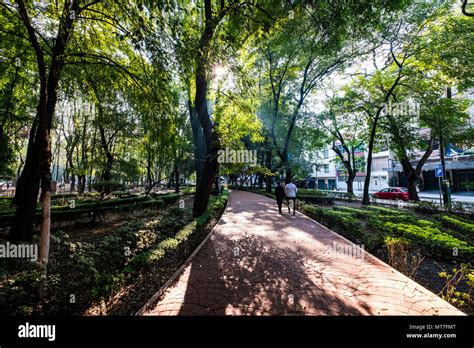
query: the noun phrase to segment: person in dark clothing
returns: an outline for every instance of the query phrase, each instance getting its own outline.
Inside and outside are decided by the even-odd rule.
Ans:
[[[282,204],[285,197],[286,197],[284,188],[281,184],[279,181],[275,189],[275,194],[279,210],[279,213],[282,214]]]

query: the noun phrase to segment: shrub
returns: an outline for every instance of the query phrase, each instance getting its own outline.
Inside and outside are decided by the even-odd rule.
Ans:
[[[441,226],[440,224],[434,221],[420,219],[416,221],[416,225],[421,226],[419,227],[437,228],[439,229]]]
[[[439,276],[445,280],[446,284],[440,293],[442,298],[450,303],[459,307],[468,309],[472,308],[474,302],[471,294],[474,287],[474,271],[470,264],[461,264],[459,268],[453,268],[452,273],[448,274],[447,272],[440,272]],[[461,286],[463,282],[466,286]]]
[[[313,219],[321,223],[327,227],[334,230],[351,239],[359,239],[363,236],[362,227],[360,223],[350,213],[346,212],[336,211],[317,207],[309,205],[302,205],[301,211]]]
[[[127,272],[131,272],[135,269],[145,267],[160,261],[170,252],[178,252],[183,244],[186,248],[186,244],[191,240],[193,236],[200,232],[200,231],[205,224],[215,216],[216,211],[224,207],[228,198],[228,194],[226,191],[225,193],[211,200],[210,206],[204,214],[184,226],[176,233],[174,237],[165,239],[149,250],[134,257],[125,270]]]
[[[413,209],[416,211],[426,213],[434,213],[439,211],[440,210],[441,210],[439,206],[433,202],[429,201],[421,201],[417,203],[416,204]]]
[[[229,194],[227,191],[222,194],[214,199],[212,202],[211,208],[215,210],[223,208],[227,203]]]
[[[306,203],[310,203],[320,205],[332,205],[334,202],[334,197],[322,196],[310,196],[300,195],[296,198]]]
[[[120,199],[113,199],[101,201],[97,201],[88,203],[77,204],[76,208],[72,209],[68,206],[52,207],[51,212],[51,217],[53,221],[62,220],[85,220],[87,221],[94,218],[99,214],[114,211],[129,211],[140,208],[163,208],[166,204],[162,198],[166,196],[164,194],[161,199],[151,199],[144,196],[135,197]],[[0,212],[0,225],[5,225],[7,226],[14,222],[14,211],[3,214]],[[36,220],[40,222],[41,216],[41,210],[37,209],[35,216]],[[167,201],[171,201],[170,197]]]
[[[409,213],[407,212],[402,211],[378,206],[370,205],[366,207],[366,209],[377,212],[378,213],[386,215],[404,215]]]
[[[76,197],[78,195],[75,193],[70,193],[66,194],[55,194],[51,195],[51,201],[59,200],[63,199],[72,198]]]
[[[473,223],[469,223],[453,217],[447,215],[443,215],[439,217],[444,227],[455,229],[454,230],[462,233],[465,234],[470,237],[474,237],[474,225]]]
[[[382,215],[378,215],[370,219],[369,223],[372,224],[376,221],[385,222],[399,223],[403,223],[416,224],[418,220],[417,220],[416,216],[409,214],[388,215],[384,215],[384,213],[380,214]]]
[[[456,255],[456,251],[461,259],[472,257],[474,254],[474,247],[468,246],[466,242],[458,239],[436,228],[430,227],[423,227],[415,225],[405,224],[396,224],[387,222],[383,225],[396,236],[402,236],[416,243],[422,247],[424,251],[433,256],[442,256],[451,259],[454,257],[459,257]]]
[[[92,188],[97,191],[99,192],[103,192],[107,193],[115,191],[124,191],[126,188],[124,184],[109,180],[111,181],[100,181],[92,184]]]
[[[184,188],[180,191],[184,194],[190,194],[195,193],[196,189],[195,187],[188,187]]]
[[[176,249],[182,243],[188,239],[191,234],[195,232],[197,225],[195,220],[187,225],[178,232],[174,238],[169,238],[164,240],[151,249],[136,256],[132,260],[125,270],[125,272],[130,272],[134,269],[141,268],[148,266],[154,263],[163,259],[167,252]]]
[[[359,218],[365,219],[375,215],[375,212],[373,211],[363,209],[359,209],[350,207],[342,206],[336,206],[335,205],[334,210],[345,212],[347,212]]]
[[[112,194],[111,195],[116,197],[123,198],[128,197],[135,196],[137,195],[128,191],[114,191],[110,193]]]
[[[327,193],[319,190],[313,189],[306,189],[300,188],[302,189],[298,189],[298,193],[305,196],[326,197],[327,197]]]
[[[388,254],[388,263],[397,270],[413,279],[415,278],[418,269],[420,265],[424,258],[418,252],[414,253],[412,251],[413,247],[411,241],[402,237],[402,238],[386,236],[384,240],[385,246],[387,250]]]
[[[189,222],[190,216],[189,211],[181,208],[177,206],[171,206],[163,217],[160,221],[159,225],[160,229],[160,233],[168,237],[174,236],[185,223]]]
[[[465,202],[458,202],[454,201],[448,206],[448,210],[453,213],[461,213],[459,214],[468,213],[472,213],[474,210],[474,205],[473,203]]]
[[[171,193],[159,196],[158,197],[164,201],[166,205],[173,203],[177,201],[181,196],[179,193]]]

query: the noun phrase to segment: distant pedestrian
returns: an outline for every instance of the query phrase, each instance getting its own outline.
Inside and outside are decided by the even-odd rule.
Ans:
[[[278,182],[276,187],[275,190],[275,194],[279,211],[279,214],[282,214],[282,207],[283,201],[286,195],[285,193],[285,189],[284,188],[280,182]]]
[[[296,186],[293,181],[292,179],[285,187],[284,191],[288,200],[288,209],[289,213],[291,212],[290,207],[290,202],[292,202],[293,206],[293,215],[295,215],[296,203],[296,195],[298,191],[297,187]]]

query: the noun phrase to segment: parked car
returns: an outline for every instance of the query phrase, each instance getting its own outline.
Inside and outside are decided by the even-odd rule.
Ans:
[[[390,187],[382,190],[373,194],[375,197],[381,199],[391,199],[407,201],[409,200],[409,196],[408,189],[403,187]]]

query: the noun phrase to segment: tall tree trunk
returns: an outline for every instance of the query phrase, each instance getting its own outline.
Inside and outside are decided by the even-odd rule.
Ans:
[[[50,134],[48,130],[44,135],[43,143],[45,147],[43,151],[45,155],[42,160],[43,162],[41,166],[41,192],[42,214],[42,219],[39,252],[39,261],[45,268],[48,262],[50,239],[51,213],[51,174],[50,170],[51,162],[51,151]]]
[[[447,178],[446,172],[445,161],[445,152],[444,143],[444,139],[442,134],[440,134],[439,139],[439,151],[442,169],[443,179]]]
[[[285,172],[285,184],[287,184],[291,182],[293,176],[292,169],[290,166],[287,166]]]
[[[418,201],[420,200],[418,195],[416,186],[418,179],[418,177],[415,170],[410,162],[410,160],[406,157],[407,158],[402,158],[401,157],[400,162],[403,168],[405,174],[407,178],[407,186],[409,194],[409,199],[414,201]]]
[[[205,158],[205,154],[207,150],[203,132],[196,109],[192,105],[191,101],[189,99],[188,104],[191,124],[193,136],[193,140],[194,160],[196,172],[196,183],[201,182],[203,174],[204,168]]]
[[[27,153],[24,165],[16,186],[15,196],[13,202],[16,207],[14,223],[10,230],[9,237],[10,241],[15,242],[26,242],[31,243],[33,238],[33,228],[35,217],[35,210],[39,192],[41,176],[40,166],[42,154],[39,142],[36,135],[38,128],[39,119],[44,123],[44,118],[47,118],[46,111],[46,97],[41,98],[37,110],[37,115],[30,131]]]
[[[152,190],[154,185],[153,181],[152,164],[152,159],[151,150],[147,145],[147,161],[146,176],[147,188],[145,191],[145,195],[148,196],[151,191]]]
[[[220,148],[219,139],[210,118],[208,110],[207,92],[208,88],[207,73],[208,57],[211,41],[214,34],[214,29],[222,17],[213,19],[212,0],[204,0],[205,10],[205,27],[199,45],[200,52],[197,57],[195,87],[196,91],[195,100],[196,111],[201,125],[206,143],[206,157],[203,170],[203,176],[199,182],[198,180],[193,207],[193,215],[196,217],[201,215],[206,211],[212,189],[213,182],[218,170],[218,164],[217,155]]]
[[[422,173],[422,169],[424,165],[433,152],[434,139],[432,135],[429,140],[428,147],[423,155],[420,159],[415,167],[413,167],[406,153],[406,149],[403,149],[405,157],[400,159],[404,173],[408,179],[408,183],[409,199],[415,201],[420,201],[417,191],[417,183]]]
[[[417,190],[417,184],[418,178],[415,176],[417,175],[410,175],[408,178],[408,185],[409,199],[416,202],[420,201]]]
[[[355,175],[352,173],[348,175],[347,186],[347,193],[351,195],[353,195],[354,194],[353,185],[355,179]]]
[[[114,160],[114,156],[110,150],[109,145],[106,139],[105,134],[105,130],[103,126],[99,123],[99,131],[101,142],[102,147],[106,157],[106,162],[101,176],[101,180],[103,184],[103,193],[108,194],[110,193],[110,187],[107,183],[111,181],[112,177],[111,173],[113,165]]]
[[[93,170],[94,166],[96,141],[97,130],[95,127],[92,140],[91,149],[91,158],[89,166],[89,172],[88,187],[88,191],[91,192],[92,192],[92,182]]]
[[[79,195],[83,195],[85,191],[86,183],[86,175],[84,174],[82,174],[78,176],[78,193]]]
[[[68,156],[67,160],[69,164],[68,166],[69,168],[69,173],[68,177],[71,179],[69,181],[71,185],[70,186],[70,192],[75,191],[75,182],[76,182],[75,178],[76,178],[75,174],[75,170],[72,157],[72,152],[70,154],[69,152]],[[70,150],[72,151],[72,149]]]
[[[371,178],[371,171],[372,157],[375,140],[376,131],[377,127],[378,119],[379,115],[377,114],[373,122],[370,134],[368,149],[367,165],[366,170],[366,175],[364,183],[363,196],[362,205],[370,205],[369,190]]]
[[[396,61],[399,69],[397,77],[385,95],[382,105],[378,107],[374,117],[370,134],[369,140],[368,153],[366,175],[364,183],[363,197],[362,202],[363,205],[370,205],[369,188],[371,179],[371,175],[372,167],[371,169],[373,151],[378,121],[385,104],[388,102],[399,83],[402,78],[402,71],[404,60],[402,64]]]
[[[85,191],[86,182],[87,166],[88,159],[87,148],[87,139],[86,135],[87,133],[88,115],[86,112],[83,117],[84,118],[81,136],[80,161],[77,166],[80,170],[80,174],[78,176],[78,192],[81,196]],[[92,105],[90,109],[92,113]]]
[[[266,135],[265,142],[265,166],[268,171],[272,171],[272,151],[270,142],[267,136]],[[271,194],[272,190],[272,176],[270,175],[265,175],[265,180],[266,192]]]
[[[180,191],[180,184],[179,177],[180,179],[179,170],[176,159],[175,158],[174,166],[175,184],[175,193],[179,193]]]
[[[43,191],[43,200],[49,201],[51,181],[50,168],[51,162],[50,132],[52,125],[52,120],[57,99],[57,89],[63,64],[64,54],[72,29],[75,17],[64,15],[59,24],[58,34],[54,42],[48,71],[43,51],[38,41],[37,33],[31,24],[28,11],[23,0],[17,0],[19,15],[28,33],[29,39],[36,54],[40,84],[39,100],[36,113],[36,117],[30,132],[27,154],[23,171],[18,182],[14,202],[16,206],[15,221],[9,236],[12,241],[19,242],[32,242],[35,210],[41,179]],[[78,15],[80,14],[80,1],[74,0],[68,9],[64,8],[66,14],[72,11]],[[44,222],[42,229],[49,228],[49,223]],[[47,209],[47,202],[42,206]]]

